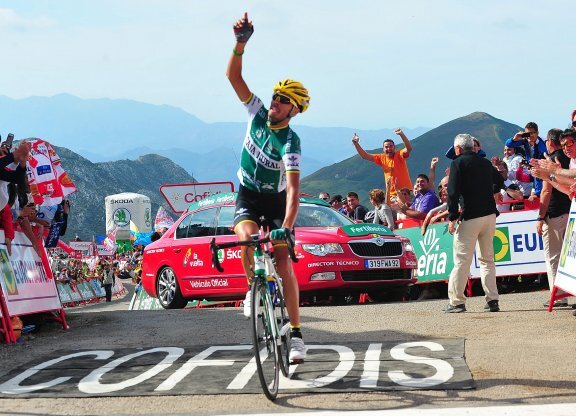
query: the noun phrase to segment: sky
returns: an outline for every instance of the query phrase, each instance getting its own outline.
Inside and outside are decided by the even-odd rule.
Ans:
[[[17,98],[67,93],[83,98],[129,99],[153,104],[177,106],[206,122],[245,121],[246,117],[224,74],[235,42],[231,24],[247,11],[256,29],[243,56],[243,75],[250,89],[267,102],[274,84],[285,77],[300,80],[311,92],[310,110],[294,119],[294,124],[322,127],[350,127],[362,129],[434,127],[477,110],[520,125],[536,120],[542,131],[554,127],[566,128],[576,104],[574,93],[576,54],[576,3],[572,0],[529,1],[511,0],[413,0],[393,1],[383,0],[347,2],[336,0],[247,1],[231,0],[206,1],[194,0],[46,0],[0,1],[0,54],[1,60],[0,95]]]

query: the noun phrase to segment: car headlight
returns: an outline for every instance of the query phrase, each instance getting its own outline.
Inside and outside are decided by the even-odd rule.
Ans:
[[[321,256],[325,256],[331,254],[339,254],[343,253],[343,249],[339,244],[335,243],[325,243],[323,244],[302,244],[302,248],[307,252],[314,255]]]
[[[408,252],[412,252],[415,250],[410,242],[404,242],[404,251]]]

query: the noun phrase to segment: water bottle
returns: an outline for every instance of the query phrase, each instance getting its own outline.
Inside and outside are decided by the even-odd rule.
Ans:
[[[274,296],[276,291],[276,281],[274,277],[273,276],[269,276],[267,277],[269,288],[269,292],[270,292],[272,296]]]

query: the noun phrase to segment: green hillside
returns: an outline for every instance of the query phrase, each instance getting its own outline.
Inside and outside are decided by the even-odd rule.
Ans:
[[[443,155],[452,146],[454,137],[460,133],[467,133],[471,134],[480,140],[483,149],[489,157],[497,155],[501,157],[505,140],[514,135],[521,127],[493,117],[487,113],[475,112],[466,116],[448,122],[412,140],[413,151],[408,161],[409,168],[412,180],[420,173],[428,174],[431,157],[437,156],[441,159],[436,170],[438,183],[451,161]],[[367,192],[374,188],[384,188],[384,182],[383,172],[380,167],[355,155],[338,163],[325,167],[302,179],[301,184],[302,192],[316,195],[322,191],[328,191],[331,195],[338,194],[344,195],[350,191],[357,192],[363,204],[369,206]],[[382,148],[366,150],[370,153],[382,153]],[[355,151],[350,140],[346,145],[350,146],[351,153]],[[397,145],[397,150],[401,149],[404,145]]]

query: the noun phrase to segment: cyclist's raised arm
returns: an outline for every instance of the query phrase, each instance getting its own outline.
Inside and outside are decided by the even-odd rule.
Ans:
[[[247,102],[251,96],[251,92],[244,80],[242,76],[242,56],[247,42],[254,30],[253,26],[251,21],[248,21],[248,16],[246,12],[244,17],[236,21],[234,25],[234,32],[236,39],[236,43],[233,49],[232,54],[228,63],[226,74],[231,84],[237,95],[242,102]]]

